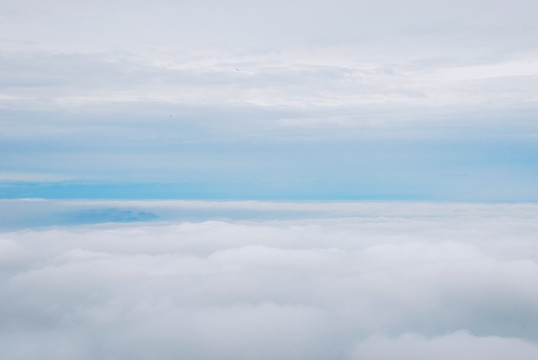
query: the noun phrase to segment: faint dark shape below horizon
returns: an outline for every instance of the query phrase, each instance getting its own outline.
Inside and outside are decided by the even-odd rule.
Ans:
[[[115,208],[108,208],[106,209],[87,209],[65,214],[70,223],[81,224],[90,224],[112,222],[124,223],[131,222],[143,222],[156,220],[160,218],[160,217],[151,212],[145,211],[128,210]]]

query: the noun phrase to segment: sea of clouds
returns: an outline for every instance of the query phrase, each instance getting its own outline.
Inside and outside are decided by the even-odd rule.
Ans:
[[[504,205],[377,203],[137,202],[68,202],[27,200],[1,202],[1,211],[15,221],[17,211],[34,206],[43,215],[47,206],[58,214],[65,210],[94,214],[102,208],[104,214],[137,214],[155,214],[156,222],[110,222],[98,224],[30,226],[0,231],[0,352],[5,359],[121,359],[280,359],[407,360],[538,359],[538,205]]]

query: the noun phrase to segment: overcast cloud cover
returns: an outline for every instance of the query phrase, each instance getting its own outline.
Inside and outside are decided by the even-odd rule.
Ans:
[[[296,359],[465,359],[534,360],[538,355],[538,244],[536,240],[538,226],[536,205],[497,205],[394,203],[256,203],[158,202],[48,203],[52,212],[70,205],[72,209],[91,208],[144,209],[162,216],[184,208],[214,210],[223,220],[171,221],[34,228],[0,232],[0,350],[5,359]],[[257,219],[224,220],[235,209],[266,213]],[[295,220],[289,214],[279,221],[274,211],[296,212]],[[6,208],[15,209],[17,202],[11,201]]]
[[[375,1],[166,1],[65,1],[1,0],[0,7],[0,197],[70,197],[67,193],[81,191],[72,184],[98,184],[83,197],[111,197],[101,184],[175,184],[175,189],[135,188],[124,197],[255,199],[393,199],[480,201],[534,201],[538,200],[536,156],[538,73],[537,2],[533,0]]]

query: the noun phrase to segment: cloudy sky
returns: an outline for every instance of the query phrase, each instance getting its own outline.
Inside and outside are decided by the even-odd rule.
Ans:
[[[538,358],[538,35],[537,0],[420,0],[246,1],[0,0],[0,355],[11,360],[178,360],[432,360],[534,360]]]
[[[538,141],[538,27],[535,17],[538,7],[535,0],[397,1],[198,1],[64,1],[0,0],[0,198],[40,197],[55,198],[333,199],[496,201],[538,201]]]

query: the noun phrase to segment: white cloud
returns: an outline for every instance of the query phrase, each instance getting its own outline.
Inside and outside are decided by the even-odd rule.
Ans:
[[[9,358],[86,359],[109,356],[119,359],[172,358],[207,359],[348,359],[464,358],[493,358],[510,353],[514,359],[530,359],[536,356],[538,337],[538,292],[534,284],[538,279],[538,257],[536,209],[531,205],[341,204],[326,204],[320,214],[348,211],[356,216],[328,219],[224,221],[85,226],[4,232],[0,234],[0,313],[0,346]],[[312,214],[324,204],[192,203],[191,209],[214,206],[221,209],[310,208]],[[148,209],[173,206],[170,202],[146,203]],[[178,207],[190,204],[177,202]]]
[[[516,107],[537,102],[535,82],[537,54],[534,47],[536,28],[534,2],[521,0],[508,4],[502,1],[483,3],[479,1],[411,1],[403,3],[399,1],[368,2],[343,0],[336,3],[293,1],[254,5],[247,1],[159,2],[154,3],[117,1],[84,3],[68,1],[37,2],[33,1],[6,2],[0,27],[3,49],[1,103],[6,107],[45,109],[106,109],[115,104],[157,103],[178,105],[227,106],[245,105],[285,109],[335,108],[379,105],[393,110],[391,117],[397,120],[402,112],[396,106],[435,107],[480,104],[482,109],[505,100],[505,106]],[[341,126],[341,114],[331,114],[325,122],[335,119],[335,127]],[[493,86],[500,77],[508,84]]]
[[[495,99],[509,99],[511,105],[520,105],[521,101],[535,103],[537,100],[528,82],[536,75],[536,54],[526,53],[500,60],[493,58],[476,63],[456,60],[429,59],[433,64],[416,66],[415,62],[428,60],[428,56],[421,54],[397,59],[387,56],[380,59],[364,58],[362,50],[337,47],[324,50],[334,53],[331,57],[317,55],[319,50],[306,50],[259,56],[223,56],[195,62],[176,59],[173,64],[155,62],[114,54],[52,54],[41,52],[7,54],[1,59],[4,72],[0,99],[4,107],[30,107],[34,109],[81,109],[90,110],[97,105],[105,108],[115,104],[156,103],[190,106],[232,106],[243,105],[302,110],[311,108],[328,109],[371,106],[382,104],[394,109],[398,106],[459,106],[489,102]],[[496,93],[490,93],[488,84],[501,79],[510,85],[498,89]],[[468,86],[477,86],[473,91],[464,91]]]

